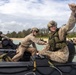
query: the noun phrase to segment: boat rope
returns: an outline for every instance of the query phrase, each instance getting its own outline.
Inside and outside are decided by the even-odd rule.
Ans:
[[[29,72],[24,75],[30,75],[31,74],[36,75],[35,70],[36,72],[36,66],[37,68],[36,64],[36,60],[34,60],[34,67],[33,72]]]
[[[34,67],[33,72],[34,72],[38,71],[40,74],[41,75],[51,75],[51,71],[49,74],[45,74],[38,70],[36,60],[34,60]],[[36,75],[35,73],[34,75]],[[26,73],[26,75],[27,75],[27,74]]]
[[[50,75],[51,73],[51,72],[48,74],[44,74],[37,69],[36,60],[34,60],[34,69],[33,70],[34,72],[37,71],[42,75]],[[63,75],[61,71],[49,61],[48,62],[50,66],[51,67],[57,70],[60,74],[61,75]],[[26,75],[27,75],[27,74],[26,73]]]
[[[36,75],[36,73],[34,72],[29,72],[24,75],[30,75],[31,74]]]
[[[54,67],[54,63],[53,65],[49,60],[48,62],[50,66],[51,67],[57,70],[60,74],[61,75],[63,75],[61,71],[60,72],[60,68],[59,70],[55,65]]]

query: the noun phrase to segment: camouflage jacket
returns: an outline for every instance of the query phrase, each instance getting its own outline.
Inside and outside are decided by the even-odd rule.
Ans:
[[[65,33],[66,35],[68,31],[72,30],[75,25],[76,21],[75,13],[76,15],[76,13],[72,12],[70,17],[67,23],[65,24],[67,25],[62,26],[59,30],[58,32],[59,38],[61,41],[64,40],[65,36]],[[48,43],[45,48],[42,50],[46,51],[50,49],[50,45]]]

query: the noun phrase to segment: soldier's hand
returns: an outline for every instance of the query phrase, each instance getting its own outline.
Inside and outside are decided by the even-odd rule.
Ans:
[[[16,54],[20,53],[19,52],[18,48],[16,51]]]
[[[70,4],[68,4],[70,8],[73,12],[76,12],[76,4],[74,3]]]
[[[39,55],[39,53],[36,53],[36,55]]]

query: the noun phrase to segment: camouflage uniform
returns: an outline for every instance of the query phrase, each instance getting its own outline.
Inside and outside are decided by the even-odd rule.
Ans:
[[[66,63],[68,60],[69,55],[69,51],[67,45],[63,48],[60,49],[56,51],[51,51],[49,42],[47,45],[43,50],[39,51],[39,53],[43,55],[47,55],[52,61],[54,61],[62,63]],[[66,35],[65,34],[69,31],[75,26],[76,20],[76,12],[74,11],[72,11],[71,15],[67,23],[65,24],[67,25],[62,26],[59,30],[58,32],[59,40],[63,41],[64,40]],[[76,10],[76,9],[75,8],[75,10]],[[53,22],[53,21],[52,20],[52,22]],[[55,24],[56,24],[56,23],[55,22]]]
[[[25,51],[30,51],[28,52],[32,53],[33,56],[37,51],[37,49],[35,43],[42,45],[44,45],[46,43],[42,41],[38,38],[36,38],[32,33],[30,34],[24,38],[24,40],[20,43],[22,44],[18,47],[17,52],[17,53],[12,59],[12,61],[18,61],[23,55]],[[29,46],[32,44],[33,47]]]

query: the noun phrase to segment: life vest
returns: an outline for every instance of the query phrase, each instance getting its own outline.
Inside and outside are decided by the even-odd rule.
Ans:
[[[64,36],[64,40],[61,41],[59,38],[58,31],[59,31],[59,27],[56,31],[57,32],[51,33],[49,35],[49,40],[48,41],[50,46],[50,50],[55,51],[59,50],[59,49],[63,48],[67,45],[66,42],[66,35]]]

